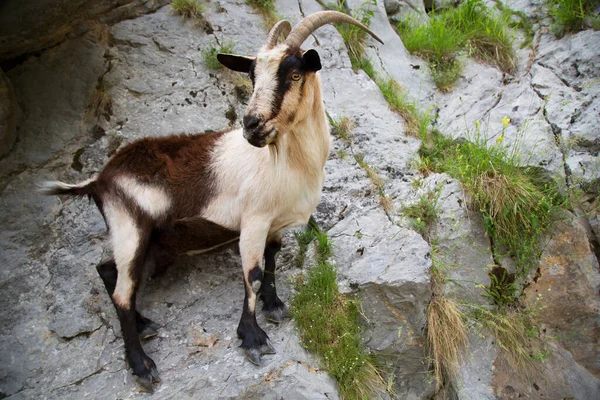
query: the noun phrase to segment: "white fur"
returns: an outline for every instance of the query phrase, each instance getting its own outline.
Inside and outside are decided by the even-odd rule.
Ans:
[[[131,270],[135,255],[140,245],[140,235],[134,219],[127,211],[118,199],[110,199],[104,203],[103,209],[106,218],[110,233],[114,256],[118,272],[116,287],[113,294],[113,298],[115,302],[125,309],[129,309],[130,305],[130,301],[133,291],[134,283],[131,277]]]
[[[52,194],[56,190],[60,190],[79,189],[84,187],[95,181],[96,177],[95,176],[91,178],[81,182],[77,184],[69,184],[59,181],[45,181],[38,184],[38,191],[43,194]]]
[[[266,119],[271,118],[271,105],[274,101],[275,92],[277,85],[277,73],[279,66],[284,54],[285,47],[278,47],[269,51],[261,51],[258,55],[256,59],[254,90],[253,94],[248,104],[247,111],[255,114],[261,115]]]
[[[127,195],[132,199],[147,213],[154,218],[158,218],[168,212],[171,206],[171,200],[166,191],[162,188],[141,183],[134,178],[126,175],[123,175],[116,178],[116,183],[123,191]]]

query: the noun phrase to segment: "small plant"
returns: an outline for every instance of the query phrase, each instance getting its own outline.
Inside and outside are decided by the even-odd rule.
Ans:
[[[484,287],[485,292],[483,295],[493,300],[496,305],[501,309],[505,309],[508,305],[513,305],[518,301],[517,290],[514,280],[515,280],[514,274],[509,274],[503,267],[495,267],[489,272],[490,280],[490,287]]]
[[[236,96],[239,100],[245,100],[249,98],[253,91],[252,82],[248,76],[244,74],[236,73],[232,71],[229,75],[232,82],[235,86],[235,90]]]
[[[577,32],[591,27],[597,30],[600,28],[600,16],[597,12],[600,2],[597,0],[546,0],[550,14],[555,24],[554,29],[557,35],[560,36],[570,32]]]
[[[525,38],[521,45],[521,48],[533,45],[533,41],[535,34],[532,18],[524,12],[520,10],[515,10],[510,8],[503,3],[499,1],[496,3],[496,7],[501,11],[503,18],[507,21],[509,26],[514,29],[520,29],[524,35]]]
[[[382,178],[377,174],[376,170],[365,161],[363,155],[359,153],[354,154],[354,158],[358,165],[366,172],[369,179],[375,188],[377,193],[379,197],[380,203],[385,212],[388,213],[390,212],[392,206],[392,202],[390,197],[386,195],[383,188],[384,186],[384,182]]]
[[[202,4],[195,0],[172,0],[170,4],[173,13],[181,15],[184,20],[188,18],[193,19],[203,20],[203,16],[204,8]]]
[[[355,125],[354,121],[346,116],[342,116],[337,119],[330,119],[330,123],[332,127],[332,134],[340,138],[346,142],[349,142],[351,136],[351,132]]]
[[[254,8],[261,16],[265,22],[265,26],[267,30],[271,29],[273,25],[278,22],[280,18],[277,14],[275,10],[275,0],[246,0],[246,4],[247,4]]]
[[[294,234],[299,247],[299,250],[296,256],[295,260],[297,268],[302,268],[305,260],[307,250],[310,243],[314,240],[317,235],[317,230],[309,226],[303,231],[295,231]]]
[[[441,192],[438,190],[434,192],[430,191],[419,196],[418,202],[413,204],[402,207],[401,211],[410,221],[412,227],[428,241],[430,240],[430,228],[433,223],[438,218],[439,212],[437,205],[438,200]]]
[[[348,24],[336,24],[335,26],[342,37],[347,48],[348,49],[349,57],[354,69],[361,69],[356,64],[361,62],[363,58],[366,35],[365,31],[356,26]],[[332,5],[330,4],[324,7],[328,9],[333,9],[340,12],[345,13],[350,15],[367,27],[370,25],[370,19],[374,16],[374,12],[367,6],[375,4],[374,0],[364,2],[361,6],[357,13],[352,15],[349,13],[344,0],[340,0],[337,4]]]
[[[202,63],[208,68],[214,70],[219,70],[223,68],[223,65],[219,62],[217,58],[217,54],[222,53],[233,53],[234,43],[232,42],[225,42],[220,45],[217,44],[208,46],[201,50]]]
[[[420,119],[414,103],[408,101],[406,93],[396,81],[392,79],[374,79],[392,110],[400,114],[405,120],[407,127],[407,135],[416,136],[419,134],[420,126]]]
[[[331,243],[325,232],[314,230],[317,241],[317,264],[310,268],[306,277],[300,277],[296,283],[296,292],[291,303],[291,312],[301,333],[303,345],[309,350],[321,356],[324,369],[337,381],[342,398],[357,399],[372,398],[374,394],[385,391],[385,383],[374,366],[370,357],[362,350],[361,328],[359,323],[360,307],[358,300],[348,299],[339,292],[336,280],[336,270],[327,260],[331,253]]]

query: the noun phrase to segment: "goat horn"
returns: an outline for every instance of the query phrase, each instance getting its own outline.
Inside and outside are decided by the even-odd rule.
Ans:
[[[357,20],[350,16],[341,12],[335,11],[320,11],[306,17],[296,25],[286,39],[285,43],[292,47],[300,47],[307,38],[315,31],[322,26],[331,23],[342,22],[351,24],[359,27],[367,32],[376,40],[383,44],[382,40],[368,28]]]
[[[285,20],[281,20],[274,25],[270,31],[267,40],[266,45],[268,49],[272,48],[276,45],[279,38],[282,34],[284,36],[284,40],[287,37],[291,30],[291,25],[289,21]]]

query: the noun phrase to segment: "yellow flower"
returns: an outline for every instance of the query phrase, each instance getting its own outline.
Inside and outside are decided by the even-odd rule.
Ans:
[[[481,121],[477,120],[475,122],[475,127],[478,128],[479,128],[480,122]]]
[[[502,123],[502,125],[505,129],[508,126],[511,120],[506,116],[504,116],[501,121]]]
[[[502,142],[504,138],[503,136],[500,136],[496,138],[496,143],[500,143]]]

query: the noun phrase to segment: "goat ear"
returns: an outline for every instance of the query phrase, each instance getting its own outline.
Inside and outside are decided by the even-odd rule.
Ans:
[[[304,61],[305,65],[306,68],[310,71],[315,71],[313,72],[319,71],[322,67],[320,60],[320,57],[317,51],[313,49],[309,49],[304,53],[302,57]]]
[[[230,54],[218,53],[217,56],[217,60],[223,65],[229,69],[240,72],[249,73],[253,62],[255,59],[255,57],[250,57]]]

